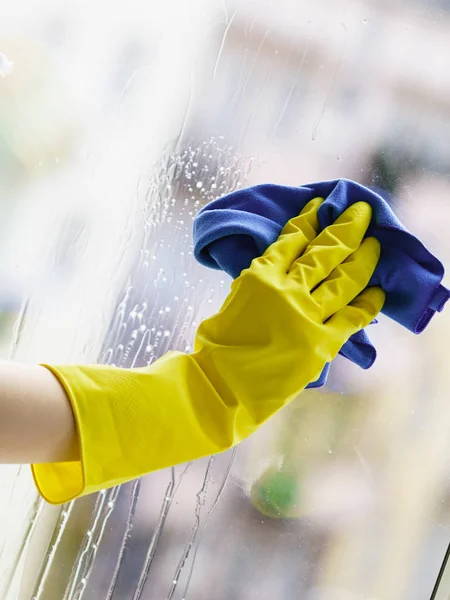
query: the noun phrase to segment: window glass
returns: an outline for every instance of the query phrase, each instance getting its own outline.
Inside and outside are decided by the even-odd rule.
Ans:
[[[212,199],[243,186],[266,182],[298,185],[344,177],[388,191],[400,220],[449,266],[450,262],[450,138],[448,65],[450,25],[446,2],[405,2],[193,0],[58,3],[53,1],[3,0],[0,10],[0,307],[0,357],[29,362],[96,362],[140,368],[173,349],[189,352],[199,322],[219,309],[230,288],[230,277],[197,265],[192,255],[192,222],[197,211]],[[450,379],[446,343],[450,328],[448,308],[418,338],[385,317],[370,329],[379,357],[369,372],[337,358],[325,389],[307,391],[249,440],[228,453],[164,471],[61,507],[49,507],[38,499],[27,467],[0,467],[0,596],[1,600],[195,599],[421,600],[430,596],[450,538],[450,503],[448,447]]]

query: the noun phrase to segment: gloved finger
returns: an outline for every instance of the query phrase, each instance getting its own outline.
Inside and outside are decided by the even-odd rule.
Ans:
[[[366,289],[360,294],[350,303],[336,313],[326,322],[325,327],[333,331],[334,335],[330,336],[337,340],[336,354],[347,340],[354,334],[369,325],[381,310],[385,301],[385,292],[379,287],[371,287]]]
[[[331,225],[323,230],[308,246],[301,257],[292,264],[289,274],[298,280],[301,285],[305,285],[312,291],[318,284],[329,276],[331,272],[349,256],[356,251],[362,241],[370,223],[372,215],[372,209],[370,205],[364,202],[357,202],[351,206]]]
[[[375,238],[366,238],[361,244],[359,248],[342,263],[332,271],[328,278],[324,281],[313,291],[311,295],[313,299],[322,309],[323,321],[325,321],[334,314],[351,302],[361,292],[367,287],[379,260],[381,250],[379,241]]]
[[[252,264],[266,265],[271,264],[284,273],[288,271],[292,264],[304,251],[310,243],[317,235],[319,227],[317,212],[324,199],[322,198],[315,198],[305,205],[300,214],[292,219],[286,224],[277,240],[272,244],[269,247],[261,257],[254,260]]]

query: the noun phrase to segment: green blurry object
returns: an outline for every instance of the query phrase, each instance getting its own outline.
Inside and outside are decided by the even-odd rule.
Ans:
[[[300,487],[298,475],[290,471],[277,469],[276,467],[270,467],[264,473],[252,486],[250,494],[250,498],[254,507],[265,516],[273,518],[290,518],[298,516],[298,504]]]

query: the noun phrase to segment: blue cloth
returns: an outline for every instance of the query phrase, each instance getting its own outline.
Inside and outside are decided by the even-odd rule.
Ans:
[[[224,271],[234,278],[238,277],[242,270],[249,267],[252,260],[263,253],[269,245],[276,240],[287,221],[299,214],[305,205],[316,196],[325,199],[318,211],[318,217],[321,228],[328,226],[349,206],[358,201],[365,201],[373,207],[373,217],[366,236],[375,236],[381,242],[381,254],[379,263],[369,285],[380,285],[386,293],[386,300],[382,312],[416,334],[421,333],[426,327],[435,313],[442,310],[450,295],[450,291],[441,284],[444,274],[444,268],[440,261],[429,252],[421,242],[400,223],[385,200],[377,193],[353,181],[341,179],[298,187],[265,184],[237,191],[218,199],[201,209],[194,220],[194,255],[201,264]],[[352,336],[339,353],[366,370],[375,362],[376,352],[366,332],[362,331]],[[328,364],[319,379],[308,387],[319,387],[327,381]]]

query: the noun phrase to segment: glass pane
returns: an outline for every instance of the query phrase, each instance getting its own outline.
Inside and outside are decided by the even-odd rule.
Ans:
[[[0,357],[30,362],[94,361],[128,367],[147,365],[170,349],[189,351],[198,322],[218,310],[230,287],[229,276],[200,267],[192,257],[192,220],[199,208],[214,198],[242,186],[268,182],[296,185],[344,177],[391,192],[397,216],[447,265],[449,261],[450,130],[447,71],[450,26],[449,5],[442,1],[370,2],[201,0],[107,4],[94,0],[72,6],[51,1],[3,0],[0,23],[0,182],[2,236],[0,266],[3,277]],[[448,309],[418,338],[384,317],[370,332],[380,355],[373,369],[364,371],[344,360],[336,360],[326,389],[306,392],[242,446],[228,453],[146,476],[142,479],[59,508],[45,506],[36,496],[27,467],[0,467],[0,599],[11,600],[229,599],[420,600],[430,595],[450,538],[447,444],[450,415],[445,341],[450,329]]]

